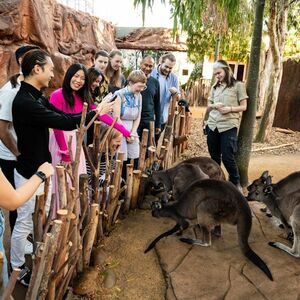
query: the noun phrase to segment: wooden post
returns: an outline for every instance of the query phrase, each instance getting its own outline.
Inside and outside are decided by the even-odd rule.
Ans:
[[[65,173],[65,168],[62,166],[56,166],[57,177],[58,191],[60,203],[60,208],[62,209],[66,208],[67,204],[67,196],[66,185],[67,185]]]
[[[33,249],[35,252],[37,242],[41,242],[43,238],[43,227],[45,224],[46,219],[45,206],[46,201],[44,195],[45,194],[40,194],[36,196],[35,209],[33,215],[33,226],[34,238]]]
[[[125,153],[121,152],[118,152],[117,156],[117,160],[120,160],[122,163],[124,161]]]
[[[62,222],[61,220],[55,220],[52,227],[49,239],[50,239],[49,244],[50,242],[49,250],[45,259],[45,265],[43,269],[44,270],[40,270],[43,274],[40,285],[38,299],[42,300],[46,298],[48,291],[48,283],[50,276],[55,255],[56,250],[58,245],[57,244],[60,233]]]
[[[154,121],[150,121],[150,126],[149,137],[150,143],[149,141],[149,146],[151,146],[156,147],[155,138],[155,123]]]
[[[141,176],[140,185],[138,201],[138,207],[140,208],[143,202],[145,193],[145,189],[148,182],[148,175],[146,174],[142,174]]]
[[[185,133],[185,115],[181,115],[180,118],[179,134],[179,137],[183,136]],[[180,154],[183,153],[183,145],[180,143],[178,146],[178,155],[179,153],[178,158]]]
[[[81,174],[79,180],[80,201],[82,223],[83,229],[87,224],[87,215],[89,215],[89,205],[88,192],[89,194],[88,187],[88,175],[86,174]]]
[[[96,233],[99,215],[99,204],[92,204],[91,207],[91,211],[89,225],[89,229],[86,234],[83,241],[83,267],[86,268],[89,266],[91,253]]]
[[[145,128],[143,131],[141,143],[140,148],[140,153],[138,165],[138,169],[142,171],[144,170],[145,160],[147,148],[148,140],[149,130]]]
[[[44,270],[46,261],[46,257],[48,254],[50,246],[50,238],[51,234],[47,233],[45,236],[45,241],[44,243],[40,243],[37,248],[36,254],[38,258],[37,263],[34,267],[32,275],[26,295],[26,296],[25,300],[34,300],[38,299],[38,295]]]
[[[5,300],[9,300],[11,299],[11,295],[15,287],[16,282],[20,272],[21,272],[21,269],[17,268],[14,268],[12,273],[11,273],[9,281],[4,291],[1,299]],[[2,271],[0,274],[2,277]]]
[[[149,161],[149,167],[151,168],[153,164],[155,159],[156,159],[156,148],[152,146],[151,145],[148,149],[148,151],[149,155],[148,153]]]
[[[99,173],[100,155],[101,157],[100,148],[100,143],[101,145],[100,138],[100,134],[101,122],[95,120],[94,125],[94,129],[93,146],[93,150],[92,161],[93,165],[92,180],[92,191],[93,189],[92,202],[95,203],[99,203]]]
[[[133,181],[132,196],[131,205],[131,209],[135,209],[137,206],[138,197],[139,193],[140,182],[141,174],[141,170],[134,170],[133,173]]]
[[[113,216],[113,209],[112,204],[114,200],[114,197],[113,199],[115,192],[114,194],[114,189],[115,189],[114,185],[110,185],[109,188],[109,198],[106,211],[104,212],[107,214],[106,217],[106,230],[108,233],[111,229],[111,224]],[[104,216],[105,218],[105,215]]]
[[[127,171],[127,175],[126,182],[127,188],[125,194],[125,213],[127,213],[129,212],[132,195],[133,176],[133,166],[132,164],[128,164],[126,165]]]

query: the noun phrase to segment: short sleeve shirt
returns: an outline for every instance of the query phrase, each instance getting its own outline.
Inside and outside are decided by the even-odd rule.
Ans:
[[[236,82],[233,86],[229,88],[222,84],[216,85],[212,88],[208,100],[210,104],[222,103],[226,106],[230,106],[235,107],[240,105],[240,101],[248,98],[245,87],[245,84],[241,82]],[[240,112],[233,112],[222,115],[217,109],[212,109],[209,114],[208,121],[207,119],[207,124],[211,130],[215,130],[217,128],[220,133],[225,131],[239,126],[240,116]]]
[[[10,122],[9,127],[9,129],[12,135],[15,139],[16,140],[17,139],[15,131],[13,127],[12,120],[13,122],[12,113],[12,107],[13,101],[18,91],[19,91],[20,86],[19,82],[15,87],[12,86],[10,81],[9,80],[0,90],[0,120],[2,120]],[[16,160],[16,158],[14,154],[5,146],[1,140],[0,141],[0,158],[6,160]]]

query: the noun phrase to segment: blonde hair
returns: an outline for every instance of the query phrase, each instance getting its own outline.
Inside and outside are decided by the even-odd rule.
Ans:
[[[110,60],[116,56],[117,55],[123,57],[123,55],[121,51],[117,49],[113,50],[109,53],[109,61],[106,69],[105,72],[106,77],[107,77],[112,85],[121,88],[122,86],[122,82],[121,77],[122,73],[121,72],[121,68],[117,71],[116,71],[112,68]],[[114,74],[111,76],[110,78],[110,74]]]
[[[129,75],[127,79],[127,81],[132,83],[134,84],[139,82],[144,83],[148,82],[147,81],[147,78],[143,71],[139,70],[136,70],[132,71]]]
[[[109,145],[110,145],[112,141],[112,140],[117,138],[122,137],[122,133],[116,129],[114,128],[113,127],[107,137],[108,146]],[[110,128],[109,126],[103,126],[102,124],[100,131],[100,141],[103,140],[103,139]],[[103,152],[105,152],[106,151],[104,146]]]

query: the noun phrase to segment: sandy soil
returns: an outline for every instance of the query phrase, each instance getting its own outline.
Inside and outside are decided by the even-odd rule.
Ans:
[[[165,299],[166,285],[155,251],[153,251],[145,255],[143,251],[154,237],[165,230],[170,228],[170,221],[159,219],[153,219],[149,211],[137,211],[131,213],[127,218],[119,222],[111,236],[106,239],[103,245],[103,249],[109,254],[106,263],[106,268],[113,270],[116,275],[116,285],[110,290],[100,288],[97,293],[87,299],[125,299],[131,300],[150,299],[156,300]],[[268,170],[273,177],[274,183],[292,172],[299,170],[300,162],[300,153],[297,148],[296,151],[276,155],[268,153],[263,153],[252,155],[249,173],[249,180],[251,181],[260,176],[264,170]],[[190,148],[184,157],[189,157],[197,155],[207,155],[207,151],[203,150],[202,146],[197,145],[197,143],[203,145],[204,143],[199,124],[204,109],[198,109],[193,112],[193,117],[197,117],[193,122],[194,129],[190,141]],[[100,275],[99,280],[99,287],[103,279]]]

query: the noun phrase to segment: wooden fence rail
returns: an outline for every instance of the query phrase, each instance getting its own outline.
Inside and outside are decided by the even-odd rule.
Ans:
[[[98,243],[110,233],[118,216],[122,203],[124,203],[124,212],[128,213],[129,209],[136,209],[139,203],[143,200],[144,190],[148,176],[146,171],[155,164],[159,164],[166,168],[170,167],[179,157],[187,147],[188,137],[191,126],[191,118],[184,108],[177,106],[177,100],[176,96],[171,100],[168,123],[159,140],[158,145],[155,145],[154,132],[154,121],[149,131],[145,129],[141,141],[141,155],[137,170],[133,170],[133,164],[128,164],[126,184],[121,187],[121,178],[124,155],[119,153],[116,162],[114,171],[111,170],[111,162],[108,156],[108,136],[114,125],[113,123],[103,136],[100,131],[100,123],[96,121],[94,125],[94,139],[93,144],[86,147],[82,141],[88,127],[84,125],[86,114],[86,105],[82,114],[82,121],[77,133],[77,142],[76,151],[72,156],[72,169],[67,169],[60,165],[56,167],[60,205],[60,209],[56,213],[55,221],[46,217],[45,204],[45,195],[49,192],[46,185],[45,192],[37,197],[35,211],[33,215],[34,231],[34,247],[32,276],[25,300],[36,300],[43,299],[58,300],[63,299],[74,277],[89,266],[93,245]],[[83,148],[88,163],[92,171],[92,183],[90,188],[88,184],[88,178],[86,174],[78,175],[79,155]],[[103,188],[99,188],[99,162],[102,155],[105,155],[106,163],[106,170]],[[15,284],[16,274],[20,271],[16,270],[12,273],[10,283],[3,292],[8,300]],[[0,258],[0,268],[2,263]]]

